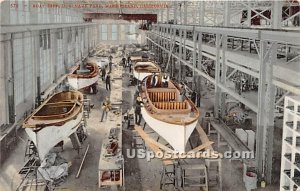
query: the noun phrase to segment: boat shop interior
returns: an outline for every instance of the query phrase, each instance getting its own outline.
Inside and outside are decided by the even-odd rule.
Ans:
[[[146,0],[75,0],[69,1],[47,0],[0,0],[0,191],[50,191],[54,190],[77,191],[120,190],[139,191],[180,190],[193,191],[300,191],[300,0],[241,0],[237,1],[223,0],[150,1]]]

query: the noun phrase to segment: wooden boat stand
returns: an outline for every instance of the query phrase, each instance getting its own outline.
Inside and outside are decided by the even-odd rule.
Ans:
[[[160,182],[160,189],[162,190],[169,189],[171,185],[174,189],[185,189],[193,187],[203,188],[202,189],[207,191],[209,187],[216,187],[220,190],[222,190],[222,182],[221,159],[208,158],[204,159],[198,159],[200,163],[194,164],[189,164],[187,159],[175,158],[170,159],[162,159],[162,170]],[[156,140],[149,135],[155,133],[145,122],[143,126],[139,126],[135,125],[134,133],[137,133],[136,140],[138,137],[144,142],[143,144],[148,146],[155,153],[163,151],[174,151],[167,143],[166,145],[158,141],[162,139],[159,135]],[[199,135],[199,139],[201,140],[202,144],[197,146],[191,150],[195,152],[203,150],[209,149],[213,152],[212,143],[214,143],[209,140],[206,134],[198,122],[196,129]],[[187,180],[194,180],[193,184]]]

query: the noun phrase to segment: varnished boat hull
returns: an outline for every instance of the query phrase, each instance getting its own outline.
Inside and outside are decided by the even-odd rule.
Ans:
[[[145,109],[146,108],[142,108],[141,110],[143,118],[148,125],[162,137],[172,146],[175,151],[184,152],[185,152],[185,148],[188,140],[190,136],[195,128],[197,123],[197,120],[185,126],[167,123],[163,121],[158,120],[151,116]]]
[[[92,85],[93,84],[95,84],[98,80],[98,75],[92,78],[80,78],[68,77],[68,82],[70,86],[76,90],[79,90]]]
[[[37,148],[40,159],[43,160],[50,150],[57,144],[67,138],[72,134],[75,133],[81,122],[83,116],[83,112],[80,112],[75,119],[68,121],[64,124],[61,126],[50,126],[43,128],[40,130],[36,132],[32,131],[35,129],[31,128],[25,128],[25,130],[30,139],[32,140]]]

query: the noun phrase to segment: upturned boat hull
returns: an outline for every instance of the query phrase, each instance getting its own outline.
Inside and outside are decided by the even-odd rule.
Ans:
[[[82,119],[83,113],[79,113],[76,119],[67,122],[63,125],[58,127],[59,126],[49,126],[38,131],[39,132],[34,132],[34,129],[30,128],[25,128],[25,130],[30,139],[32,140],[37,148],[40,159],[43,160],[48,152],[57,144],[61,141],[67,138],[72,134],[76,132],[76,131],[79,126]]]
[[[143,118],[148,125],[162,137],[172,146],[175,151],[181,152],[185,152],[185,150],[186,144],[191,134],[195,128],[197,123],[197,121],[194,122],[185,126],[181,125],[177,125],[168,123],[158,120],[153,117],[143,108],[141,110]]]

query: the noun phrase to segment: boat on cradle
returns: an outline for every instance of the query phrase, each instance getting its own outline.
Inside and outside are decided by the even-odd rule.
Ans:
[[[71,87],[75,89],[75,90],[79,90],[90,86],[97,83],[99,76],[99,69],[97,65],[97,64],[90,62],[86,64],[81,64],[76,67],[75,68],[72,72],[72,73],[68,75],[68,81]]]
[[[92,63],[96,63],[99,68],[106,68],[104,67],[108,66],[109,62],[109,58],[107,57],[93,56],[95,57],[92,57],[88,58],[88,62]]]
[[[146,123],[172,146],[175,151],[185,152],[186,144],[191,134],[195,128],[197,124],[198,120],[200,116],[200,112],[192,101],[188,98],[180,95],[180,89],[178,85],[174,82],[170,80],[164,82],[163,76],[158,74],[158,80],[154,85],[152,82],[153,77],[151,76],[146,77],[142,82],[142,86],[141,95],[145,106],[141,108],[142,115]]]
[[[131,61],[134,63],[140,62],[144,62],[149,60],[149,58],[148,54],[142,51],[138,51],[136,52],[132,52],[130,55]]]
[[[78,91],[66,91],[55,94],[50,97],[25,120],[23,124],[23,128],[25,128],[26,133],[36,146],[40,159],[43,160],[48,153],[54,146],[68,137],[76,131],[80,124],[83,116],[83,94]]]
[[[140,81],[142,81],[144,78],[153,74],[159,74],[161,71],[160,67],[156,64],[152,62],[148,61],[146,62],[138,62],[133,65],[133,73],[134,77]]]

